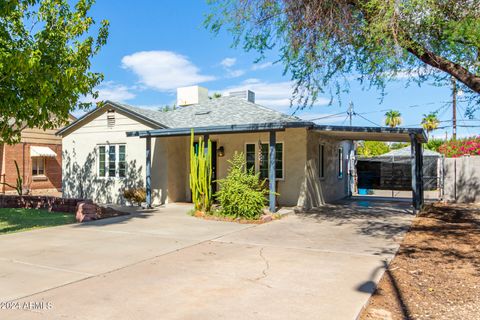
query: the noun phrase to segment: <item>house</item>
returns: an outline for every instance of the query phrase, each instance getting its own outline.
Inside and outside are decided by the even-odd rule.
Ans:
[[[24,189],[34,195],[55,195],[60,194],[62,183],[62,140],[56,133],[60,128],[49,129],[45,130],[37,128],[26,128],[21,131],[21,139],[19,143],[12,145],[0,144],[0,182],[5,182],[10,185],[0,184],[0,193],[16,193],[15,189],[11,187],[16,185],[17,173],[15,162],[17,162],[21,176],[23,180]],[[70,116],[70,122],[76,120],[73,116]]]
[[[177,89],[177,109],[165,112],[139,108],[107,100],[102,107],[93,110],[57,133],[62,136],[63,150],[63,193],[65,197],[82,197],[105,203],[124,203],[122,192],[125,188],[147,186],[147,203],[155,205],[171,202],[190,202],[189,177],[189,165],[190,135],[192,127],[197,138],[202,136],[212,141],[213,180],[224,178],[227,174],[229,166],[228,160],[237,152],[244,152],[248,166],[259,172],[261,177],[268,179],[270,188],[279,194],[270,199],[271,205],[313,207],[348,196],[350,192],[349,160],[353,147],[352,140],[363,137],[397,141],[410,141],[412,137],[418,142],[425,138],[422,129],[344,127],[322,126],[266,108],[255,103],[255,94],[250,91],[235,92],[221,98],[209,98],[207,89],[194,86]]]

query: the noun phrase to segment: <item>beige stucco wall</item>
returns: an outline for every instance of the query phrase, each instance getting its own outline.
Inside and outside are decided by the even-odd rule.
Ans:
[[[305,208],[317,207],[329,202],[345,198],[348,194],[348,156],[349,152],[353,147],[352,141],[341,141],[330,138],[318,132],[308,132],[307,143],[307,160],[305,164],[305,177],[302,186],[298,202],[298,206]],[[320,178],[319,169],[319,145],[324,144],[324,159],[325,163],[324,168],[324,178]],[[338,178],[338,151],[339,147],[343,147],[343,174],[342,178]]]
[[[350,141],[341,141],[329,138],[315,132],[308,131],[304,128],[297,128],[276,132],[276,140],[283,143],[284,147],[283,161],[284,165],[284,178],[278,181],[278,204],[282,206],[297,206],[309,208],[323,205],[325,202],[329,202],[346,197],[348,189],[348,174],[347,169],[348,153],[352,145]],[[167,143],[168,157],[167,171],[159,167],[156,161],[152,161],[154,167],[152,171],[168,175],[168,192],[167,201],[191,201],[188,178],[189,172],[189,137],[160,138]],[[229,166],[228,160],[232,159],[235,152],[245,152],[245,144],[250,143],[258,145],[259,141],[263,143],[269,143],[269,132],[264,133],[252,133],[232,134],[210,135],[210,139],[217,142],[217,148],[224,147],[225,156],[217,158],[217,180],[227,177]],[[321,142],[325,145],[325,179],[320,179],[318,173],[318,146]],[[344,174],[342,179],[337,177],[337,151],[339,146],[343,146],[344,158]]]
[[[145,180],[145,159],[146,141],[137,137],[126,137],[126,132],[131,131],[152,129],[147,125],[139,122],[120,112],[115,112],[115,125],[111,129],[107,125],[106,110],[99,110],[95,117],[73,131],[68,132],[62,139],[63,158],[62,165],[63,174],[62,189],[64,197],[88,198],[100,203],[123,203],[122,191],[129,187],[144,186]],[[117,178],[98,177],[98,168],[97,157],[98,147],[102,144],[126,144],[127,177]],[[161,187],[167,184],[163,178],[152,177],[153,193],[156,197],[157,203],[162,197]],[[155,154],[155,148],[161,149],[163,147],[154,141],[152,142],[153,154]]]

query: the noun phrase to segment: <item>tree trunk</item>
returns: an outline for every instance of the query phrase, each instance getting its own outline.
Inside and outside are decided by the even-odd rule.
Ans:
[[[422,61],[427,64],[451,75],[464,84],[476,93],[480,93],[480,77],[470,72],[465,68],[460,65],[438,55],[432,52],[425,48],[422,48],[421,51],[416,46],[411,46],[406,49]]]

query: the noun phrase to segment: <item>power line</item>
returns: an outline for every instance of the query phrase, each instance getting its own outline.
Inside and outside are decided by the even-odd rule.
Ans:
[[[353,114],[357,116],[358,116],[367,121],[370,123],[371,123],[377,126],[381,127],[382,126],[364,117],[360,114],[356,113]]]

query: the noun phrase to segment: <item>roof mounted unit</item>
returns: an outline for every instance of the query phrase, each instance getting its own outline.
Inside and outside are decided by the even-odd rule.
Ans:
[[[230,91],[229,96],[236,97],[238,97],[246,100],[252,103],[255,103],[255,94],[253,91],[249,90],[243,90],[241,91],[237,91],[231,92]]]
[[[203,87],[197,86],[191,86],[187,87],[177,88],[177,106],[186,106],[196,104],[203,102],[208,101],[208,89]]]

